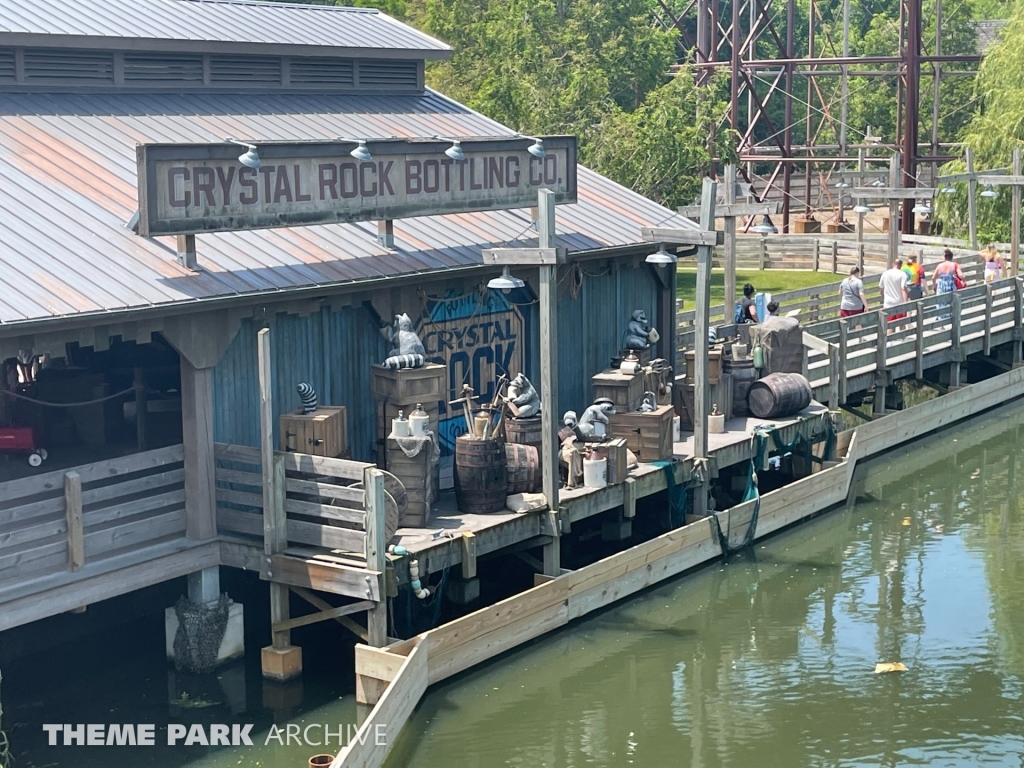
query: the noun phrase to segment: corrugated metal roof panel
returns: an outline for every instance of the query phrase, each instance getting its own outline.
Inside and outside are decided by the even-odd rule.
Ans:
[[[0,39],[9,44],[48,45],[55,42],[72,46],[75,40],[103,39],[112,47],[121,47],[115,40],[150,40],[157,48],[162,44],[221,44],[294,46],[329,53],[329,49],[346,50],[419,52],[421,58],[445,57],[450,50],[447,45],[374,9],[367,9],[230,0],[37,0],[5,0],[0,5]],[[22,36],[41,36],[40,40],[19,41]]]
[[[230,96],[116,94],[83,96],[58,94],[11,95],[0,103],[0,324],[6,324],[338,284],[478,265],[482,247],[537,244],[527,209],[397,220],[395,224],[396,251],[380,247],[373,223],[212,234],[198,238],[199,274],[178,266],[172,238],[143,239],[124,227],[137,206],[135,144],[139,142],[205,142],[232,134],[256,141],[317,139],[342,134],[360,136],[509,135],[508,129],[431,91],[422,94],[384,97],[345,95],[292,95]],[[557,233],[562,244],[576,252],[639,242],[641,225],[695,226],[687,220],[585,168],[579,168],[579,203],[557,208]]]

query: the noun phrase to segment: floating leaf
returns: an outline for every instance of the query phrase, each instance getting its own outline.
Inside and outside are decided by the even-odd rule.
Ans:
[[[874,670],[875,674],[879,674],[895,672],[904,672],[909,670],[902,662],[881,662],[876,664]]]

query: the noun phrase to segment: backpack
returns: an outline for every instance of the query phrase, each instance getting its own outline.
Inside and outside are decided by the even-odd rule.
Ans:
[[[743,312],[742,303],[737,303],[735,308],[734,315],[733,324],[741,324],[745,322],[745,317],[744,319]]]

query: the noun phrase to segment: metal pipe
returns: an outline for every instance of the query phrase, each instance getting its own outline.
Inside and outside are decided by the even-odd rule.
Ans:
[[[784,121],[783,156],[792,158],[793,84],[794,86],[793,72],[794,64],[795,0],[787,0],[786,57],[787,55],[784,102]],[[783,202],[782,215],[783,233],[789,233],[792,165],[788,162],[783,169]]]
[[[921,0],[905,0],[907,22],[905,95],[906,109],[905,114],[902,155],[903,173],[903,188],[912,188],[916,186],[919,124],[920,76],[920,58],[922,43]],[[912,209],[916,203],[909,198],[903,200],[902,211],[902,233],[913,234],[915,215]]]

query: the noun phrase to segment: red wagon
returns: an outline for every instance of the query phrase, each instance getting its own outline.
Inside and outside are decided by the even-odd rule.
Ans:
[[[0,452],[28,454],[28,464],[34,467],[39,467],[47,457],[47,451],[39,445],[41,441],[37,430],[32,427],[9,427],[0,429]]]

